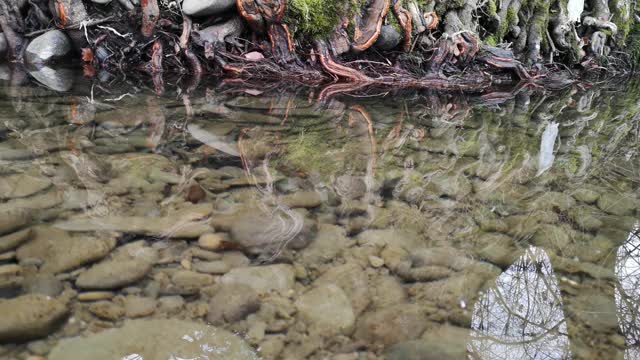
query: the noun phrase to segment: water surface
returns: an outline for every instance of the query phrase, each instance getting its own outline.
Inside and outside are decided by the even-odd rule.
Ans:
[[[379,90],[342,94],[301,87],[286,89],[281,85],[250,87],[238,82],[204,85],[190,92],[168,85],[162,97],[137,82],[92,83],[79,78],[43,84],[7,73],[0,94],[0,226],[0,358],[23,359],[28,357],[114,359],[251,359],[259,356],[265,359],[640,359],[640,249],[639,91],[637,83],[607,83],[554,90],[528,89],[472,94]]]

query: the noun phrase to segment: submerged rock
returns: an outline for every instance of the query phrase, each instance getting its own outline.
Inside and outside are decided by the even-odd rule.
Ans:
[[[69,220],[55,224],[56,227],[65,230],[75,232],[104,231],[114,231],[126,233],[173,238],[197,238],[203,234],[212,232],[213,229],[208,224],[198,221],[187,216],[149,217],[138,217],[109,216],[98,218],[82,218]]]
[[[36,177],[23,174],[18,175],[13,175],[2,177],[0,177],[0,200],[4,200],[27,197],[47,189],[53,185],[50,180],[46,178]]]
[[[316,229],[315,223],[305,218],[299,213],[291,210],[274,212],[258,209],[248,209],[235,215],[230,227],[230,234],[233,241],[249,252],[255,254],[266,253],[289,246],[297,248],[301,248],[307,245],[315,233]]]
[[[49,354],[49,360],[87,359],[98,360],[129,359],[162,359],[177,358],[188,359],[211,358],[222,360],[257,360],[258,356],[254,352],[242,339],[225,330],[193,322],[177,320],[129,320],[120,328],[108,330],[83,338],[79,337],[61,341]]]
[[[61,59],[70,54],[72,47],[71,42],[64,32],[57,30],[51,30],[35,38],[27,47],[25,53],[25,61],[29,64],[47,64]]]
[[[76,282],[77,287],[85,289],[112,289],[122,287],[133,283],[145,277],[151,270],[157,258],[157,254],[156,250],[145,246],[139,243],[135,243],[125,245],[117,249],[112,258],[101,262],[95,265],[88,270],[81,273]]]
[[[397,344],[385,351],[385,355],[388,360],[450,360],[467,359],[467,344],[470,338],[470,330],[453,326],[443,325],[426,331],[420,340],[414,340]]]
[[[350,300],[341,288],[333,284],[329,284],[314,288],[301,296],[295,303],[299,315],[302,320],[308,324],[311,331],[324,336],[328,336],[340,334],[347,334],[352,331],[355,321],[355,315]]]
[[[597,202],[597,206],[603,211],[610,214],[622,216],[627,215],[633,215],[636,210],[639,206],[638,201],[633,194],[624,194],[610,193],[606,193],[601,195]]]
[[[17,258],[21,261],[29,259],[37,259],[43,263],[39,271],[46,273],[58,273],[73,269],[87,263],[102,259],[115,247],[116,242],[115,238],[109,237],[101,238],[84,235],[73,236],[65,231],[49,227],[44,226],[34,228],[33,239],[20,247],[17,251]]]
[[[293,287],[295,280],[295,271],[291,265],[281,264],[276,265],[243,267],[233,269],[223,276],[220,281],[223,284],[243,284],[250,287],[259,293],[267,293],[271,291],[285,292]]]
[[[221,324],[225,321],[231,323],[242,320],[248,315],[258,310],[260,306],[260,299],[257,292],[249,286],[241,284],[233,284],[229,285],[222,285],[221,287],[211,299],[209,305],[209,311],[206,320],[215,325]]]
[[[354,337],[369,344],[379,344],[385,346],[389,346],[400,342],[414,339],[420,336],[425,329],[429,324],[425,309],[421,306],[417,304],[397,304],[365,315],[359,319]]]
[[[64,303],[56,299],[40,294],[30,294],[7,300],[0,300],[0,339],[0,343],[20,341],[46,336],[55,330],[68,313],[68,308]]]
[[[233,8],[236,4],[236,0],[185,0],[182,5],[182,9],[185,14],[192,16],[202,16],[213,15],[221,13]]]
[[[31,229],[26,229],[17,232],[2,236],[0,236],[0,252],[3,252],[15,249],[20,245],[30,239],[31,235]],[[14,227],[21,224],[24,225],[27,221],[26,217],[24,218],[17,218],[11,219],[11,215],[7,215],[4,219],[0,220],[0,234],[2,233],[3,225],[5,225],[5,228],[11,228],[8,226]],[[3,221],[7,222],[7,224],[3,224]],[[2,215],[0,213],[0,218]]]

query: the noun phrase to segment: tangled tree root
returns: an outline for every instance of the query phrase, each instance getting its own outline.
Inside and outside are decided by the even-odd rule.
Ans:
[[[209,16],[192,17],[182,13],[178,2],[151,0],[141,0],[137,7],[129,0],[121,0],[105,6],[79,0],[0,0],[0,28],[8,46],[5,56],[11,61],[22,62],[25,47],[31,39],[53,28],[61,29],[69,35],[83,63],[86,77],[104,73],[125,75],[140,68],[151,77],[158,94],[163,91],[163,76],[169,72],[189,74],[196,85],[205,74],[214,73],[249,78],[289,78],[304,82],[343,81],[355,83],[452,88],[477,89],[504,77],[497,74],[511,74],[513,81],[541,82],[546,71],[557,69],[553,64],[560,62],[569,67],[595,68],[599,58],[620,56],[618,71],[630,65],[618,49],[623,47],[636,23],[635,4],[629,0],[587,0],[584,6],[580,0],[544,0],[534,1],[512,0],[461,1],[429,0],[368,0],[350,1],[328,0],[317,5],[313,0],[299,0],[308,12],[308,29],[317,24],[327,31],[309,35],[287,16],[287,0],[236,0],[236,9]],[[376,48],[378,40],[390,45],[391,50]],[[319,7],[332,8],[318,15]],[[336,87],[328,92],[351,88]]]

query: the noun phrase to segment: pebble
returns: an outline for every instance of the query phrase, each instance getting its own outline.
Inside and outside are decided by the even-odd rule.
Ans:
[[[84,292],[79,294],[77,298],[78,301],[85,302],[89,302],[112,299],[115,295],[113,292],[103,291],[95,291],[93,292]]]
[[[242,320],[248,315],[258,310],[260,306],[260,299],[257,292],[250,287],[242,284],[237,285],[222,285],[210,300],[207,320],[214,325],[220,325],[226,322],[231,323]]]
[[[316,287],[302,295],[295,303],[299,315],[309,326],[309,330],[314,333],[329,336],[340,334],[349,334],[355,324],[355,315],[350,300],[341,288],[332,284],[328,284],[322,286]]]
[[[182,10],[186,15],[195,16],[206,16],[219,14],[233,8],[236,4],[235,0],[185,0],[182,5]]]
[[[226,273],[230,270],[230,266],[226,262],[222,261],[212,261],[210,262],[198,262],[193,265],[193,269],[198,272],[202,273],[211,274],[222,274]]]
[[[190,255],[194,258],[200,259],[207,260],[209,261],[222,259],[223,255],[220,253],[218,253],[201,249],[196,247],[193,247],[188,250]]]
[[[46,336],[53,332],[67,315],[68,309],[64,303],[54,298],[39,294],[29,294],[6,300],[0,300],[0,339],[0,343],[27,340]]]
[[[177,288],[176,290],[181,294],[193,294],[198,293],[201,288],[210,285],[214,284],[214,277],[210,275],[206,274],[202,274],[195,272],[187,270],[179,270],[174,273],[171,277],[171,281],[173,285]]]
[[[89,312],[102,319],[107,320],[113,321],[117,320],[121,318],[125,315],[125,311],[123,307],[115,304],[109,301],[99,301],[90,304],[88,308]]]
[[[0,237],[0,252],[3,252],[15,249],[16,248],[31,238],[31,229],[26,229]],[[7,227],[8,230],[12,227],[18,227],[26,224],[28,220],[27,217],[21,218],[12,224],[11,227]],[[0,220],[0,234],[2,231],[2,220]],[[5,221],[10,222],[12,219],[5,219]]]
[[[63,283],[59,279],[52,275],[48,274],[38,274],[34,276],[27,276],[23,282],[23,288],[26,293],[47,295],[53,297],[60,295],[63,291],[64,287]]]
[[[0,235],[10,233],[27,225],[31,221],[31,217],[24,211],[9,211],[5,210],[0,212]],[[0,251],[12,250],[26,240],[25,233],[19,233],[17,234],[11,234],[0,237]]]
[[[230,271],[220,279],[220,284],[243,284],[248,286],[260,293],[267,293],[273,291],[284,293],[288,290],[293,288],[295,281],[295,272],[292,265],[285,264],[249,267],[235,268]]]
[[[228,237],[224,234],[218,233],[207,233],[199,237],[198,242],[198,246],[203,249],[207,250],[214,251],[220,250],[223,246],[224,241],[228,241]]]
[[[152,315],[155,311],[157,306],[157,301],[154,299],[146,297],[132,296],[127,296],[124,301],[125,315],[129,318],[135,318],[144,317]]]
[[[372,256],[369,256],[368,260],[370,265],[375,268],[379,268],[383,266],[384,264],[384,260],[381,258],[377,256]]]
[[[179,313],[185,305],[185,302],[182,296],[177,295],[173,296],[165,296],[158,299],[158,311],[165,314],[170,315]]]

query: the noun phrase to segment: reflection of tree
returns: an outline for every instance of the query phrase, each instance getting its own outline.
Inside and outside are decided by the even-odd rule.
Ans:
[[[469,350],[476,358],[485,359],[561,359],[570,358],[569,344],[559,288],[549,259],[544,250],[532,247],[504,272],[497,278],[495,287],[483,294],[475,306],[472,319],[472,339],[469,345]]]
[[[615,299],[618,311],[618,317],[622,333],[624,334],[628,348],[625,354],[625,359],[636,359],[640,358],[640,225],[636,225],[635,229],[630,234],[626,242],[618,249],[615,270],[616,277],[618,278],[619,282],[615,289]]]

